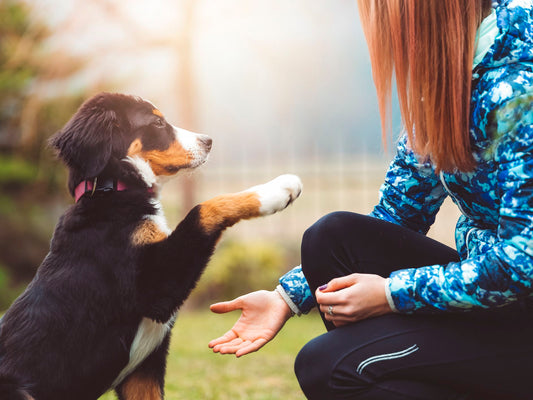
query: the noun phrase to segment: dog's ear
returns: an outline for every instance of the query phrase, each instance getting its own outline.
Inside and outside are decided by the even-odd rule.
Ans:
[[[84,103],[66,125],[49,140],[50,145],[57,150],[58,157],[63,160],[68,167],[74,169],[84,177],[90,178],[96,177],[106,166],[110,159],[113,149],[113,138],[119,130],[117,113],[108,106],[104,95],[98,95]]]

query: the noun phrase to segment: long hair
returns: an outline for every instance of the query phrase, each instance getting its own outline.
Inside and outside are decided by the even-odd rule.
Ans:
[[[485,12],[490,8],[490,0],[358,0],[359,12],[369,49],[374,82],[376,87],[382,127],[382,136],[385,143],[389,129],[392,80],[394,75],[398,96],[402,121],[407,132],[410,146],[420,157],[433,163],[438,171],[470,171],[476,166],[472,153],[469,134],[470,94],[476,32]]]

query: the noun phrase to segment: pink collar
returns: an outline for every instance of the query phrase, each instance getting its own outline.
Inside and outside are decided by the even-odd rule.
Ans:
[[[128,190],[126,184],[121,181],[117,180],[109,180],[102,183],[98,182],[98,178],[94,178],[94,180],[85,180],[81,182],[76,187],[74,191],[74,195],[76,203],[84,195],[88,193],[92,196],[95,192],[122,191]]]

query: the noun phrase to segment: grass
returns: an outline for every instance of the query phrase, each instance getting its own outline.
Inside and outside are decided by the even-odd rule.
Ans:
[[[187,311],[180,314],[174,330],[168,362],[166,378],[166,399],[207,400],[242,400],[304,399],[293,371],[294,360],[299,350],[306,342],[325,331],[318,314],[314,313],[300,318],[296,317],[288,321],[284,328],[273,341],[257,352],[237,359],[235,356],[214,354],[207,346],[208,342],[226,332],[238,318],[238,312],[222,315],[216,315],[206,311]],[[113,392],[100,397],[100,400],[112,400],[117,399]]]

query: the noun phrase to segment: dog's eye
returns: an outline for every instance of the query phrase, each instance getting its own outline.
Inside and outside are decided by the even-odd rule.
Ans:
[[[153,121],[153,125],[160,128],[163,127],[167,126],[166,125],[165,121],[161,118],[158,118],[154,123]]]

